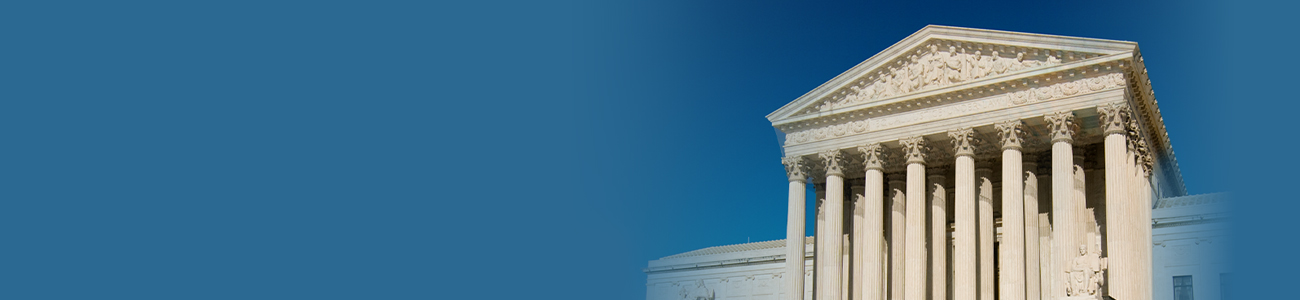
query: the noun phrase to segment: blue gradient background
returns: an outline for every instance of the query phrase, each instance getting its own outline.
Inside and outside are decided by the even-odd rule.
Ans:
[[[644,299],[646,260],[704,247],[784,238],[786,184],[774,131],[763,116],[928,24],[935,24],[1135,41],[1140,43],[1190,193],[1231,191],[1249,215],[1238,218],[1237,262],[1241,299],[1262,299],[1295,284],[1294,240],[1274,236],[1294,228],[1296,163],[1274,158],[1294,152],[1296,7],[1262,3],[1077,1],[784,3],[763,1],[531,2],[480,2],[470,5],[417,2],[260,1],[189,4],[160,2],[0,4],[0,158],[0,299]]]

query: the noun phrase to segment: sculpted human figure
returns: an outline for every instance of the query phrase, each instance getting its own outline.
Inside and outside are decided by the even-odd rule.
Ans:
[[[1104,259],[1099,257],[1100,254],[1096,252],[1088,253],[1086,245],[1079,245],[1079,255],[1073,259],[1072,264],[1070,269],[1066,271],[1067,275],[1066,291],[1068,296],[1081,296],[1096,295],[1102,283],[1104,283],[1103,273],[1104,265]]]
[[[679,293],[682,297],[681,299],[692,300],[711,300],[715,299],[713,291],[705,287],[703,280],[697,280],[694,289],[688,291],[685,286]]]
[[[1013,71],[1017,71],[1022,69],[1026,67],[1024,59],[1025,52],[1018,52],[1015,61],[1010,64],[1010,69]]]
[[[873,83],[874,94],[875,98],[874,99],[884,98],[888,97],[886,87],[888,84],[886,76],[882,70],[878,75],[880,79]]]
[[[998,51],[992,51],[990,60],[991,60],[992,69],[995,74],[1001,74],[1006,72],[1009,68],[1008,64],[1011,60],[1001,58]]]
[[[920,86],[930,86],[937,85],[942,72],[942,59],[935,44],[931,44],[927,46],[929,51],[922,56],[921,60],[924,64],[923,77],[923,82]]]
[[[908,75],[908,70],[907,66],[903,66],[903,67],[899,69],[891,68],[891,72],[893,77],[894,77],[893,81],[897,87],[897,93],[901,95],[901,94],[905,94],[911,91],[911,83],[910,78]]]
[[[883,98],[894,96],[899,94],[897,84],[895,81],[895,74],[897,73],[897,69],[895,67],[891,66],[888,73],[881,76],[881,81],[877,84],[881,84],[885,87],[885,92],[880,96]]]
[[[870,98],[874,92],[870,85],[865,83],[852,86],[851,88],[855,93],[848,98],[844,101],[847,103],[856,103]]]
[[[945,70],[946,75],[944,84],[956,83],[961,81],[961,71],[963,67],[963,60],[954,46],[949,46],[949,57],[946,61],[947,70]]]
[[[981,78],[988,75],[992,68],[991,60],[992,58],[988,56],[982,56],[981,50],[975,53],[976,61],[975,73],[972,79]]]
[[[931,44],[930,46],[930,54],[928,68],[926,72],[926,85],[934,86],[938,86],[947,82],[944,82],[945,58],[938,50],[937,45]]]
[[[911,55],[910,59],[912,63],[908,67],[908,77],[909,89],[911,91],[919,91],[923,85],[924,75],[926,60],[920,59],[915,55]]]
[[[1049,55],[1046,62],[1047,65],[1053,65],[1060,64],[1061,60],[1055,56],[1053,55]]]
[[[973,74],[975,72],[974,69],[977,58],[969,53],[967,53],[965,48],[959,49],[959,54],[963,63],[960,74],[961,76],[961,81],[966,81],[974,79]]]
[[[1088,287],[1089,294],[1097,294],[1100,290],[1101,285],[1105,284],[1104,271],[1108,269],[1108,262],[1107,258],[1100,257],[1101,248],[1101,244],[1097,242],[1097,248],[1089,255],[1090,267],[1092,271],[1091,278]]]

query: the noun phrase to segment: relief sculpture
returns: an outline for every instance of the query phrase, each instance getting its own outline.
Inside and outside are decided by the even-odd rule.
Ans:
[[[692,300],[714,300],[715,298],[714,291],[706,287],[703,280],[696,280],[694,288],[688,290],[686,286],[682,288],[679,293],[681,299]]]
[[[1027,69],[1061,64],[1062,60],[1049,50],[1042,55],[1033,52],[1037,59],[1026,58],[1025,50],[1016,51],[1015,58],[1002,57],[1000,52],[995,50],[988,52],[949,45],[943,53],[936,42],[928,45],[924,50],[920,49],[909,55],[872,73],[822,100],[821,104],[806,113],[812,113],[911,93],[971,81],[982,78]]]

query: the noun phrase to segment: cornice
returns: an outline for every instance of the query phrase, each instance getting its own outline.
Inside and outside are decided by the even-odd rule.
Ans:
[[[1187,195],[1186,189],[1169,136],[1159,109],[1144,61],[1139,49],[1135,48],[1132,55],[1130,66],[1126,71],[1130,80],[1130,92],[1132,115],[1141,124],[1139,132],[1141,139],[1146,140],[1152,151],[1151,155],[1164,162],[1165,166],[1161,168],[1168,182],[1173,184],[1175,195]]]
[[[1118,69],[1109,69],[1105,66],[1095,65],[1093,70],[1076,70],[1072,73],[1065,73],[1053,78],[1031,79],[1024,79],[1024,83],[1003,83],[1011,88],[1002,87],[985,93],[982,89],[978,98],[972,98],[948,105],[925,107],[908,111],[875,116],[870,112],[860,112],[851,118],[831,119],[821,122],[816,122],[814,126],[787,131],[784,146],[793,146],[911,125],[941,119],[952,118],[987,111],[1001,109],[1117,89],[1123,89],[1127,83]]]
[[[1098,73],[1118,73],[1132,56],[1127,53],[1121,53],[1036,69],[1032,71],[988,77],[943,87],[894,97],[877,101],[840,107],[828,111],[791,117],[772,121],[773,126],[785,133],[822,124],[849,119],[859,119],[884,116],[976,99],[1011,89],[1029,88],[1058,83],[1067,77],[1083,77]]]

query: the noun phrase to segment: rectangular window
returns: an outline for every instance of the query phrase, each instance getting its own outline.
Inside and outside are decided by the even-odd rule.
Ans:
[[[1174,300],[1193,300],[1193,281],[1192,276],[1189,275],[1185,276],[1173,276],[1173,290]]]

